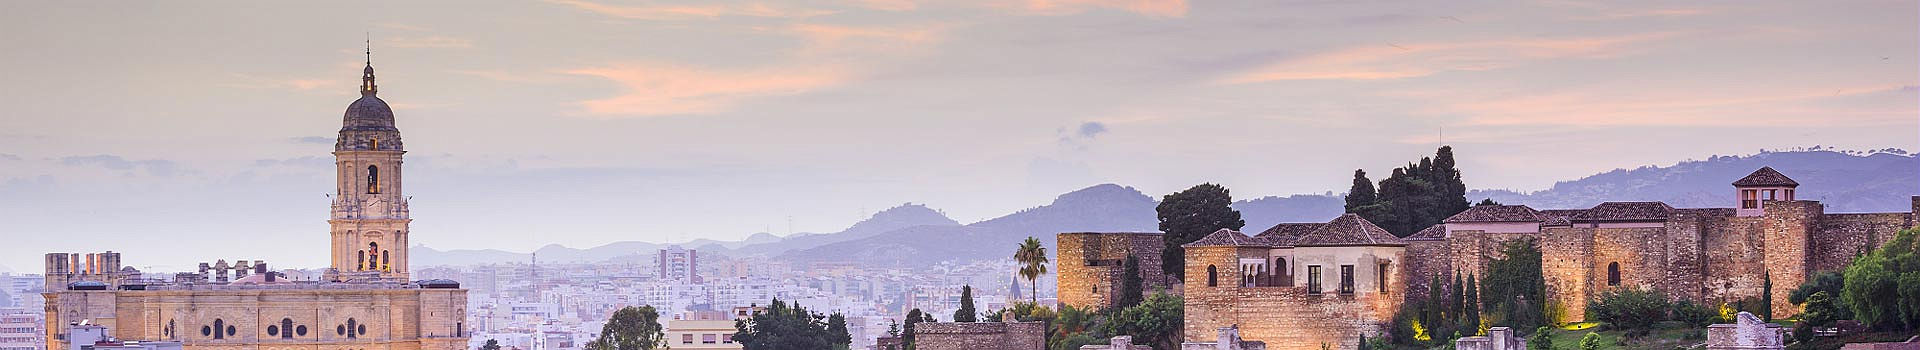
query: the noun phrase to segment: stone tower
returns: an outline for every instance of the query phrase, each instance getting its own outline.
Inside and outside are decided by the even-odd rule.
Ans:
[[[337,192],[333,197],[331,212],[332,279],[345,280],[377,277],[405,281],[409,278],[407,253],[410,216],[406,198],[403,194],[402,166],[405,149],[390,106],[378,97],[369,49],[369,60],[363,72],[360,98],[352,103],[344,113],[343,127],[339,130],[334,152],[337,168]]]

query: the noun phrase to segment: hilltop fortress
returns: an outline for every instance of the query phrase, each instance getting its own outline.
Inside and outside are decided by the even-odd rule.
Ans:
[[[1717,305],[1762,296],[1765,278],[1772,276],[1774,317],[1787,317],[1800,312],[1785,296],[1816,272],[1841,270],[1853,257],[1891,239],[1897,231],[1914,226],[1920,213],[1920,196],[1913,197],[1912,211],[1885,213],[1826,213],[1820,202],[1796,199],[1797,182],[1769,167],[1732,182],[1731,208],[1675,208],[1661,202],[1606,202],[1590,208],[1539,210],[1522,205],[1478,205],[1407,237],[1397,238],[1357,215],[1347,214],[1324,223],[1282,223],[1252,236],[1223,229],[1185,246],[1185,339],[1191,343],[1214,342],[1221,327],[1238,327],[1240,337],[1287,349],[1317,349],[1322,342],[1353,349],[1360,333],[1376,337],[1409,294],[1422,299],[1434,276],[1452,276],[1453,271],[1482,275],[1503,242],[1531,238],[1542,251],[1549,307],[1557,308],[1570,320],[1582,320],[1588,299],[1613,288],[1656,290],[1675,298]],[[1120,281],[1114,262],[1130,253],[1145,260],[1158,254],[1158,233],[1075,233],[1058,235],[1061,303],[1084,307],[1102,307],[1110,302]]]
[[[337,167],[337,192],[331,196],[331,267],[317,280],[293,281],[258,260],[219,261],[200,264],[198,271],[151,277],[130,266],[122,266],[119,253],[47,253],[45,273],[46,349],[68,350],[73,330],[82,323],[107,327],[114,338],[135,341],[178,342],[187,349],[270,350],[459,350],[467,347],[466,306],[467,291],[451,280],[409,281],[408,259],[410,211],[401,190],[404,147],[391,110],[378,94],[370,61],[363,72],[362,96],[347,108],[333,153]]]

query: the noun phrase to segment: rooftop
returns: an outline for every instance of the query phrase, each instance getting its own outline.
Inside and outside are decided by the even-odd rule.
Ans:
[[[1744,177],[1736,181],[1731,184],[1737,187],[1796,187],[1800,184],[1790,178],[1770,167],[1763,167]]]

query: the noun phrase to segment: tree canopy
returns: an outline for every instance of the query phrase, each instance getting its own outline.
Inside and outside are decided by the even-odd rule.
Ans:
[[[1156,208],[1160,231],[1163,232],[1162,271],[1168,276],[1184,280],[1184,251],[1180,246],[1197,240],[1220,229],[1240,230],[1246,225],[1238,211],[1230,207],[1232,200],[1229,190],[1221,185],[1204,183],[1185,190],[1166,195]]]
[[[1841,304],[1850,309],[1855,319],[1875,329],[1888,330],[1908,330],[1920,328],[1920,252],[1920,240],[1916,240],[1916,234],[1920,234],[1920,229],[1906,229],[1896,234],[1893,239],[1879,248],[1856,258],[1844,271],[1843,290],[1839,297]]]
[[[851,335],[847,333],[844,316],[837,313],[829,317],[808,310],[796,304],[791,306],[775,298],[766,310],[747,319],[736,321],[735,325],[737,332],[732,338],[748,350],[772,350],[777,349],[822,350],[845,349],[851,344]]]
[[[1346,197],[1346,212],[1357,214],[1396,235],[1403,237],[1439,223],[1444,219],[1467,209],[1470,203],[1465,199],[1466,188],[1450,146],[1441,146],[1435,155],[1393,170],[1389,177],[1380,181],[1377,189],[1367,180],[1364,171],[1356,170],[1353,186]]]
[[[629,307],[618,309],[603,326],[600,336],[585,346],[591,350],[633,350],[666,348],[664,329],[659,321],[659,314],[653,306]]]

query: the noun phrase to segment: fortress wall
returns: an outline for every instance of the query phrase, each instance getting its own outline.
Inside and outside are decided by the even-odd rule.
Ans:
[[[1593,260],[1592,249],[1594,228],[1580,228],[1562,227],[1545,229],[1538,244],[1542,252],[1542,267],[1546,284],[1550,307],[1559,307],[1565,316],[1565,321],[1585,320],[1585,305],[1590,296],[1589,282],[1591,278]]]
[[[1809,258],[1809,272],[1838,271],[1850,263],[1853,257],[1874,249],[1890,240],[1893,234],[1902,229],[1912,227],[1912,213],[1872,213],[1870,214],[1828,214],[1820,216],[1812,235],[1811,250]]]

